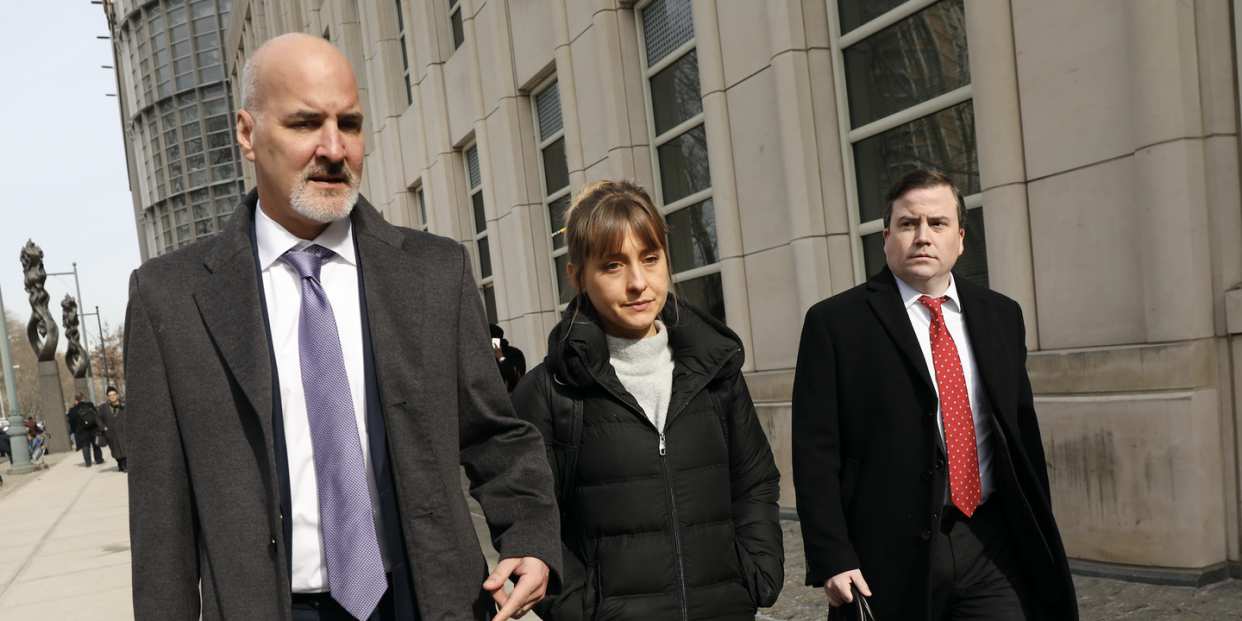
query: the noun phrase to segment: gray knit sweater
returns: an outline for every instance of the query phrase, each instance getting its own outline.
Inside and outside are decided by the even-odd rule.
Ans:
[[[656,321],[657,335],[642,339],[628,339],[606,336],[612,365],[620,382],[635,398],[648,418],[662,432],[671,395],[674,364],[666,327],[662,322]]]

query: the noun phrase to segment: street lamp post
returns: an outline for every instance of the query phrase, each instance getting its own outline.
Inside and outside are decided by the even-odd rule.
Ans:
[[[7,473],[14,474],[24,474],[37,470],[30,460],[29,449],[25,436],[25,428],[21,415],[18,401],[7,327],[7,316],[4,309],[2,295],[0,295],[0,343],[0,362],[3,366],[4,377],[9,406],[9,420],[10,426],[8,432],[12,457],[12,466]]]

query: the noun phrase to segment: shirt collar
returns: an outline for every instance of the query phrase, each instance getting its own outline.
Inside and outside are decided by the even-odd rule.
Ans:
[[[347,217],[329,224],[327,228],[313,240],[308,241],[295,236],[271,218],[256,204],[255,230],[258,247],[259,267],[261,272],[266,270],[282,257],[284,253],[292,249],[301,250],[308,246],[316,244],[334,252],[336,256],[353,266],[356,260],[352,232],[352,219]]]
[[[923,294],[906,283],[900,278],[894,275],[904,306],[907,310],[915,304],[920,304],[919,299]],[[948,298],[946,306],[951,310],[961,313],[961,308],[960,299],[956,287],[956,282],[951,273],[948,287],[942,297]]]

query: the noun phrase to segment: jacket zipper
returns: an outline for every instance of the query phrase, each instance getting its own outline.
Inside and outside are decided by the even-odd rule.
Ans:
[[[686,583],[682,553],[680,527],[675,494],[671,480],[671,470],[668,463],[665,431],[656,428],[647,416],[636,411],[658,434],[659,440],[658,448],[671,515],[675,554],[675,562],[679,588],[679,602],[682,621],[689,621]],[[734,349],[719,362],[690,392],[691,398],[684,401],[675,412],[666,415],[664,423],[666,429],[676,414],[680,413],[690,402],[693,396],[697,394],[713,379],[719,371],[739,350]],[[588,369],[596,383],[628,408],[628,404],[597,377],[592,370]]]
[[[659,451],[671,515],[673,538],[674,543],[676,568],[679,587],[679,601],[682,621],[688,621],[687,591],[683,564],[679,520],[676,501],[671,479],[671,473],[666,454],[665,437],[661,431]]]

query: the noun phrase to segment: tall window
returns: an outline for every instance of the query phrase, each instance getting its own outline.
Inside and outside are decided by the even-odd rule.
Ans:
[[[567,161],[558,81],[554,79],[534,95],[534,113],[540,152],[539,162],[543,200],[549,223],[549,238],[558,306],[566,304],[573,298],[573,289],[567,276],[568,250],[562,230],[565,225],[564,219],[572,198],[570,190],[569,170]]]
[[[463,16],[460,4],[460,0],[447,0],[449,5],[450,21],[454,50],[458,49],[464,42],[464,37]]]
[[[406,37],[406,30],[403,15],[403,9],[402,5],[405,0],[395,0],[397,19],[398,40],[401,54],[402,66],[402,72],[407,102],[407,107],[413,104],[411,79],[410,74],[410,67]]]
[[[683,299],[724,321],[725,313],[704,119],[690,0],[652,0],[638,8],[639,40],[645,78],[644,85],[648,99],[647,116],[656,184],[655,197],[669,223],[670,261],[677,287]]]
[[[856,244],[855,251],[868,278],[885,266],[882,237],[884,196],[890,186],[904,174],[919,168],[935,169],[952,177],[966,197],[968,213],[963,225],[967,232],[964,254],[959,259],[953,273],[979,285],[988,286],[984,226],[963,0],[828,0],[833,32],[839,110],[848,109],[848,118],[842,118],[844,156],[853,177],[846,181],[851,195]]]
[[[476,276],[480,287],[489,323],[498,323],[490,249],[487,233],[487,222],[481,184],[481,172],[477,145],[472,145],[466,150],[467,178],[467,194],[472,214],[473,235],[476,252]]]
[[[429,226],[424,191],[424,189],[421,185],[416,191],[416,197],[420,229],[425,232],[429,230]]]

